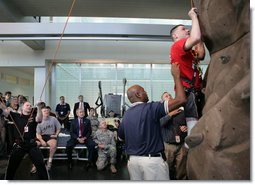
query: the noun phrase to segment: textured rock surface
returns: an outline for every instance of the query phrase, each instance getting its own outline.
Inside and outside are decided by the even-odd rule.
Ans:
[[[210,53],[211,57],[207,80],[206,95],[206,104],[203,111],[203,115],[196,126],[192,130],[190,137],[186,138],[191,142],[189,151],[187,167],[189,179],[218,180],[224,179],[229,180],[250,179],[250,82],[250,20],[249,1],[245,0],[198,0],[194,2],[196,7],[198,7],[199,17],[202,32],[204,41]]]

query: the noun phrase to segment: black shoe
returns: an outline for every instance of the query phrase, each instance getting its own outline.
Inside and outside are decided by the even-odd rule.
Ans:
[[[92,167],[92,163],[90,162],[88,162],[84,167],[87,171]]]
[[[72,167],[72,163],[68,163],[68,169],[71,170],[73,166]]]

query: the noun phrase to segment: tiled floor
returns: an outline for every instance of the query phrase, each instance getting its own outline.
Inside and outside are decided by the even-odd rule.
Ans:
[[[67,160],[53,160],[53,163],[52,168],[49,172],[50,178],[52,180],[129,180],[129,176],[128,171],[126,165],[126,160],[119,160],[117,163],[116,167],[118,171],[116,174],[112,174],[108,166],[104,171],[97,171],[96,167],[90,168],[87,172],[84,168],[85,164],[86,166],[86,161],[77,160],[73,160],[74,163],[72,171],[67,168]],[[22,162],[17,171],[15,179],[18,180],[37,180],[38,178],[37,174],[30,174],[30,172],[32,164],[29,158],[25,157]],[[4,159],[0,159],[0,179],[4,179],[5,172],[8,160]],[[64,130],[62,130],[63,135],[64,134],[69,134],[68,132],[64,132]],[[66,145],[65,143],[64,146]]]
[[[49,172],[49,173],[51,180],[129,180],[129,176],[128,171],[126,165],[126,161],[120,161],[116,166],[118,171],[116,174],[112,174],[109,168],[110,167],[108,167],[102,171],[97,171],[96,167],[92,167],[87,171],[84,167],[86,163],[86,161],[82,161],[74,160],[73,170],[68,170],[66,160],[54,160],[52,168]],[[17,171],[16,175],[15,180],[36,180],[38,179],[37,174],[30,174],[31,165],[31,161],[29,159],[25,158],[22,162]],[[0,162],[0,166],[1,170],[0,171],[1,179],[4,179],[4,174],[7,163],[7,162],[3,160]]]

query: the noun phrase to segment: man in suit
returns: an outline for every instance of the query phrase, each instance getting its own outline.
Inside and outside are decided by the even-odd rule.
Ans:
[[[72,169],[72,151],[74,147],[78,144],[83,144],[87,147],[88,151],[88,160],[87,167],[86,165],[87,170],[92,166],[93,154],[95,150],[96,143],[93,140],[91,136],[92,131],[91,126],[90,120],[85,117],[84,114],[84,110],[80,108],[79,107],[76,111],[76,113],[78,117],[74,119],[71,123],[70,132],[71,137],[70,140],[67,141],[66,150],[67,155],[68,159],[68,168],[71,169]]]
[[[79,98],[79,102],[75,103],[73,111],[74,118],[77,118],[76,110],[79,108],[83,109],[85,114],[85,117],[89,116],[88,115],[88,113],[90,109],[90,105],[86,102],[83,101],[83,95],[79,95],[78,100]]]

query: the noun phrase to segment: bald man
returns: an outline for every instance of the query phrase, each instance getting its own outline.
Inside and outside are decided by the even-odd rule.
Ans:
[[[176,98],[162,102],[152,102],[148,103],[149,99],[144,88],[138,85],[134,85],[129,88],[127,92],[128,99],[133,105],[126,111],[119,129],[119,140],[125,140],[126,152],[129,156],[128,165],[128,169],[131,180],[169,180],[169,171],[164,152],[164,143],[161,135],[160,118],[164,117],[169,112],[185,104],[186,100],[184,90],[180,78],[179,64],[172,64],[171,70],[176,87]]]

